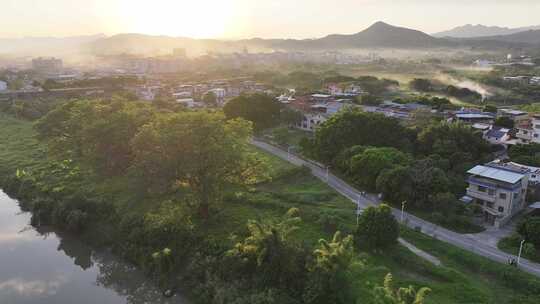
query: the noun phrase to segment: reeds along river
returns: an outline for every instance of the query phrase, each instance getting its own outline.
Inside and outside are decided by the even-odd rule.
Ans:
[[[30,227],[30,214],[22,212],[17,201],[12,199],[0,190],[0,304],[95,304],[154,303],[158,304],[175,303],[185,304],[189,302],[178,295],[168,299],[163,297],[161,291],[136,268],[116,258],[109,253],[96,251],[75,238],[54,231],[46,227]]]

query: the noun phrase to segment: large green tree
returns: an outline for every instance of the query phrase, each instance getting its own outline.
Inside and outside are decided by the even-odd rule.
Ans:
[[[353,109],[340,112],[329,119],[320,126],[316,133],[312,149],[316,157],[325,162],[331,163],[340,152],[352,146],[359,145],[381,147],[392,147],[406,151],[412,149],[412,143],[415,137],[415,133],[401,125],[397,119],[388,118],[381,114],[365,113],[358,109]]]
[[[210,205],[220,201],[225,186],[229,184],[244,184],[249,182],[256,172],[259,163],[254,160],[253,154],[249,149],[249,139],[251,135],[251,124],[243,119],[226,120],[225,116],[219,113],[212,113],[199,111],[160,115],[150,123],[144,126],[133,140],[132,144],[135,154],[135,167],[150,188],[159,189],[163,191],[186,191],[191,195],[198,208],[200,215],[204,218],[208,218]]]
[[[252,122],[256,131],[258,131],[275,126],[280,123],[281,104],[273,99],[272,97],[266,94],[254,94],[250,95],[242,95],[231,100],[224,106],[223,110],[228,119],[242,118]]]
[[[451,169],[456,169],[459,171],[465,171],[466,168],[483,161],[489,156],[490,150],[489,145],[482,139],[482,134],[474,130],[469,126],[459,123],[451,123],[443,122],[438,124],[432,125],[425,129],[419,134],[418,139],[417,151],[426,156],[436,154],[450,161]]]
[[[359,218],[359,222],[355,236],[355,240],[360,247],[372,250],[381,250],[395,245],[399,236],[399,226],[397,221],[393,215],[390,206],[383,204],[377,207],[367,207]]]
[[[352,157],[350,163],[351,163],[350,176],[354,179],[356,184],[370,191],[376,191],[376,180],[383,170],[390,169],[396,166],[400,166],[407,165],[410,161],[410,157],[406,154],[394,148],[384,147],[367,148],[365,151]]]
[[[60,105],[34,124],[39,137],[47,141],[49,145],[49,151],[61,158],[74,158],[92,164],[97,170],[110,174],[121,174],[130,166],[133,159],[133,155],[130,142],[141,127],[153,118],[154,112],[150,105],[139,102],[132,102],[122,99],[114,99],[101,101],[87,100],[74,101]]]

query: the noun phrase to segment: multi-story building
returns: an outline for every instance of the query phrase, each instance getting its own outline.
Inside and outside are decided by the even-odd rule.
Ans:
[[[51,74],[58,73],[63,69],[63,61],[60,59],[55,58],[51,57],[52,58],[46,58],[40,57],[32,60],[32,68],[37,71],[43,73]]]
[[[540,114],[534,114],[528,119],[522,120],[517,123],[516,126],[517,131],[516,135],[519,144],[540,143]]]
[[[474,202],[482,208],[484,215],[484,219],[487,224],[492,225],[499,228],[509,221],[513,216],[525,207],[528,182],[528,175],[524,173],[515,171],[508,169],[490,165],[485,166],[479,165],[466,172],[470,175],[468,179],[469,184],[466,196],[461,200]]]

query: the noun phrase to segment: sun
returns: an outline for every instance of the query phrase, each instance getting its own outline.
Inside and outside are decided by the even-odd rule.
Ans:
[[[156,35],[181,36],[197,38],[213,38],[226,36],[227,27],[232,21],[232,13],[234,9],[234,1],[222,0],[155,0],[151,1],[127,0],[121,0],[120,13],[124,18],[123,23],[132,32]]]

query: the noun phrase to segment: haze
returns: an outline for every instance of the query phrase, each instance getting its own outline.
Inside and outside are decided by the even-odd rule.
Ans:
[[[439,0],[345,0],[332,1],[318,0],[273,1],[267,0],[252,1],[248,0],[156,0],[152,1],[134,0],[50,0],[0,0],[2,25],[0,37],[9,38],[28,36],[64,36],[103,33],[110,35],[120,33],[140,33],[157,35],[184,36],[199,38],[223,38],[227,39],[251,37],[276,38],[311,38],[333,33],[351,33],[359,31],[378,20],[431,33],[468,23],[514,27],[536,24],[540,15],[540,2],[535,0],[501,0],[497,1],[483,0],[470,1],[460,0],[447,1]]]

